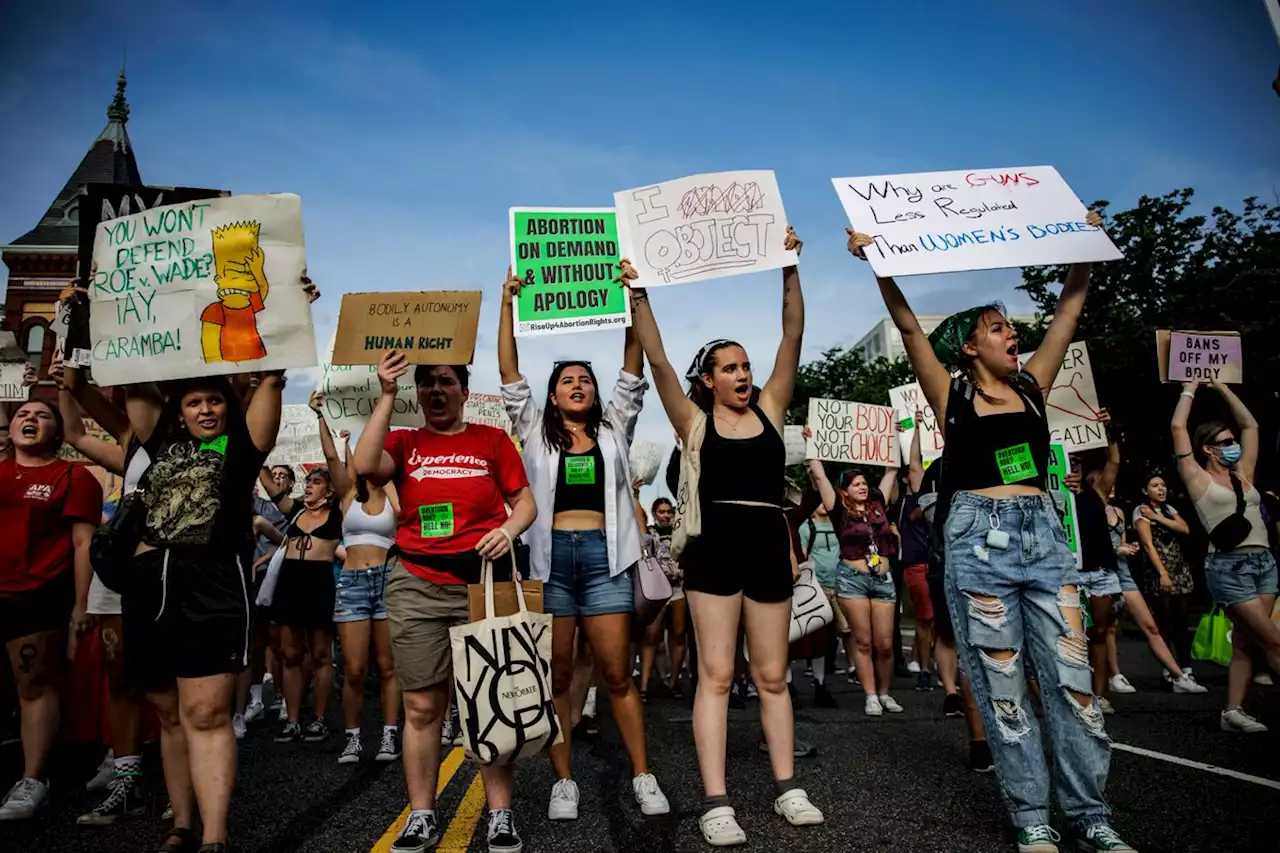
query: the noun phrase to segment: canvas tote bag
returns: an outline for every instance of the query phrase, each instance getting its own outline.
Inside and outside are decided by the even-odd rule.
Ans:
[[[450,628],[454,683],[461,722],[464,752],[468,758],[484,765],[509,764],[534,755],[563,741],[552,699],[551,661],[553,616],[528,610],[520,581],[514,581],[518,610],[509,616],[495,616],[493,569],[489,560],[482,567],[486,614],[481,620]]]

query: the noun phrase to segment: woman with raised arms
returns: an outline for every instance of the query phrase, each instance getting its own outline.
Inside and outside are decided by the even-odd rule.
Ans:
[[[797,374],[804,324],[804,308],[797,266],[783,269],[782,335],[773,371],[762,390],[754,387],[751,363],[739,343],[715,339],[701,348],[683,377],[689,382],[688,393],[668,358],[644,289],[633,290],[633,328],[649,361],[663,406],[684,447],[673,556],[681,561],[698,650],[693,726],[705,797],[700,829],[711,846],[732,846],[747,841],[728,799],[725,771],[727,711],[740,620],[744,617],[751,672],[760,696],[762,722],[776,784],[775,812],[794,825],[822,824],[824,817],[795,782],[793,711],[785,679],[788,662],[788,626],[793,583],[790,532],[783,513],[785,450],[781,432]],[[788,226],[784,247],[799,252],[802,243]],[[624,282],[639,276],[627,261],[621,263]],[[690,519],[700,516],[700,531],[689,531]]]
[[[1061,807],[1083,851],[1133,852],[1110,826],[1111,811],[1103,796],[1111,748],[1092,688],[1089,654],[1075,564],[1058,511],[1045,490],[1050,443],[1043,389],[1051,386],[1076,329],[1088,289],[1091,265],[1075,264],[1068,272],[1059,304],[1042,343],[1024,368],[1019,364],[1017,335],[996,303],[951,315],[927,338],[894,279],[877,277],[880,291],[926,397],[945,430],[944,477],[936,507],[944,537],[947,598],[964,667],[969,676],[991,745],[998,778],[1018,836],[1019,853],[1056,853],[1060,836],[1049,824],[1050,776],[1040,742],[1040,732],[1028,693],[1025,654],[1029,654],[1046,688],[1040,692],[1051,738]],[[848,228],[848,249],[861,260],[872,238]],[[1090,211],[1089,224],[1100,225],[1100,216]]]
[[[544,610],[554,616],[552,670],[554,702],[565,740],[549,750],[558,779],[551,792],[548,815],[553,821],[578,818],[579,791],[571,775],[571,686],[574,668],[575,635],[580,626],[595,657],[633,771],[632,792],[644,815],[668,814],[671,806],[647,766],[642,704],[631,674],[630,625],[634,602],[630,570],[641,558],[640,534],[631,491],[629,449],[648,385],[643,378],[643,353],[630,328],[626,331],[623,366],[608,406],[602,404],[591,362],[576,360],[556,362],[548,379],[545,397],[540,402],[519,367],[512,306],[524,282],[509,270],[501,305],[498,338],[498,359],[505,407],[521,442],[526,472],[538,507],[537,518],[528,532],[531,576],[544,582]]]

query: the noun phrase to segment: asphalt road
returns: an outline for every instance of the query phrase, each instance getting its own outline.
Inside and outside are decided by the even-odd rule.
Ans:
[[[837,710],[814,710],[801,665],[796,665],[803,706],[797,711],[798,734],[819,746],[817,757],[800,762],[799,779],[828,818],[825,827],[792,829],[771,811],[772,788],[766,755],[758,751],[758,707],[730,712],[729,747],[730,791],[749,842],[744,851],[911,851],[919,853],[981,853],[1013,850],[994,778],[966,771],[967,745],[963,721],[941,719],[942,692],[918,693],[903,679],[894,691],[907,713],[875,719],[861,715],[862,694],[841,677],[832,683],[841,705]],[[1250,707],[1274,731],[1250,737],[1221,733],[1216,725],[1225,685],[1225,670],[1204,664],[1197,673],[1210,690],[1206,696],[1174,696],[1164,688],[1144,644],[1125,639],[1120,654],[1138,694],[1112,697],[1118,713],[1106,721],[1115,744],[1109,790],[1117,828],[1141,852],[1277,850],[1276,816],[1280,807],[1280,688],[1255,688]],[[400,764],[340,766],[335,762],[343,744],[337,734],[325,744],[276,746],[270,739],[274,726],[258,723],[240,747],[240,774],[231,820],[235,853],[360,853],[386,850],[406,801]],[[706,851],[696,824],[701,792],[689,721],[689,701],[653,700],[647,708],[650,764],[672,802],[674,813],[664,818],[642,818],[632,801],[625,754],[607,717],[599,741],[576,744],[573,767],[583,795],[578,822],[551,824],[544,815],[554,774],[542,757],[519,766],[515,809],[526,850],[564,853],[618,851]],[[79,828],[73,818],[94,803],[81,787],[97,757],[63,753],[57,763],[58,784],[48,813],[28,823],[0,825],[0,850],[70,853],[145,853],[154,849],[164,797],[157,791],[151,814],[110,828]],[[459,752],[445,758],[440,812],[448,827],[441,851],[484,851],[483,797],[477,774]],[[0,782],[7,788],[21,770],[16,746],[0,751]],[[151,778],[160,776],[154,747],[147,757]],[[378,719],[371,703],[365,731],[373,732]]]

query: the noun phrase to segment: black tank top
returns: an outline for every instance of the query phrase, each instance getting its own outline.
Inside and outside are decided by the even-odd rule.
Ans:
[[[762,422],[762,432],[756,436],[744,439],[728,439],[717,433],[714,415],[707,412],[706,429],[700,452],[699,498],[703,503],[718,501],[747,501],[782,506],[784,501],[785,477],[785,447],[782,437],[757,405],[753,404],[749,408]]]
[[[1117,559],[1111,540],[1110,529],[1105,505],[1092,488],[1085,484],[1075,499],[1076,517],[1084,571],[1105,570],[1116,571],[1118,566]]]
[[[953,379],[947,405],[945,430],[946,484],[948,492],[971,491],[1005,485],[1024,485],[1046,490],[1049,455],[1049,432],[1044,409],[1044,399],[1034,378],[1024,370],[1010,379],[1009,385],[1024,403],[1025,411],[979,416],[973,404],[977,389],[965,378]]]
[[[558,469],[553,513],[576,510],[605,513],[605,473],[602,453],[598,442],[591,450],[578,454],[562,452]]]

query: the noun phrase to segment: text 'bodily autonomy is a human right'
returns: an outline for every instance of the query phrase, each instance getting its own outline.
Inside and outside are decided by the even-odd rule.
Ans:
[[[833,185],[854,229],[874,238],[865,255],[877,275],[886,277],[1040,265],[1117,260],[1122,255],[1102,229],[1086,222],[1087,209],[1052,166],[1037,166],[840,178],[833,179]]]

